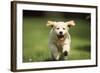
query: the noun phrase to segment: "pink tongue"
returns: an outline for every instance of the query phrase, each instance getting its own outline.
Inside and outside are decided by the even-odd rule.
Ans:
[[[62,38],[58,38],[61,40],[64,40],[63,36]]]

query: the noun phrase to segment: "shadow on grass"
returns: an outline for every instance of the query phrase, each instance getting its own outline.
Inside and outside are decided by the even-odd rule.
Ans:
[[[59,60],[54,60],[56,59],[50,58],[49,58],[44,61],[64,61],[65,60],[63,55],[63,57],[61,56]]]
[[[49,58],[43,61],[57,61],[53,59],[51,59],[53,58]]]
[[[91,46],[89,45],[85,45],[87,46],[79,46],[74,48],[77,50],[89,52],[91,51]]]
[[[43,61],[65,61],[63,60],[57,60],[51,59],[47,59]]]

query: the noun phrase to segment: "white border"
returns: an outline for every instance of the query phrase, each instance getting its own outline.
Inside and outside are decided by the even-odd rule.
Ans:
[[[74,7],[69,7],[65,6],[67,7],[61,6],[57,6],[41,5],[37,5],[31,4],[33,5],[29,4],[17,4],[17,69],[30,69],[34,68],[32,69],[41,68],[47,68],[58,67],[62,67],[66,66],[64,67],[68,66],[66,67],[71,66],[76,66],[91,65],[95,65],[96,61],[95,63],[96,57],[95,58],[96,54],[96,50],[95,46],[96,47],[95,43],[97,42],[95,42],[96,36],[95,37],[96,32],[95,34],[96,30],[96,21],[95,17],[96,19],[96,15],[95,12],[96,14],[96,9],[94,8]],[[36,10],[49,11],[53,11],[68,12],[75,12],[73,13],[77,12],[86,13],[91,13],[91,59],[89,60],[81,60],[65,61],[49,62],[42,62],[44,63],[40,62],[28,63],[23,63],[22,60],[23,59],[22,56],[22,40],[23,42],[22,37],[23,36],[22,33],[23,28],[22,30],[23,25],[21,24],[23,24],[22,21],[23,20],[22,17],[23,17],[22,14],[23,9],[28,10]]]

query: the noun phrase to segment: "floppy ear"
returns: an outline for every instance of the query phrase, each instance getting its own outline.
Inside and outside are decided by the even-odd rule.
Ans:
[[[46,25],[49,26],[53,27],[55,22],[53,21],[48,21]]]
[[[68,27],[75,26],[75,24],[74,20],[70,20],[70,21],[64,23],[66,23]]]

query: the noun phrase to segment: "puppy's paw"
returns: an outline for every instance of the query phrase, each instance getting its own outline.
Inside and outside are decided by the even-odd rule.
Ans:
[[[66,56],[68,56],[68,52],[66,51],[64,51],[63,55]]]

